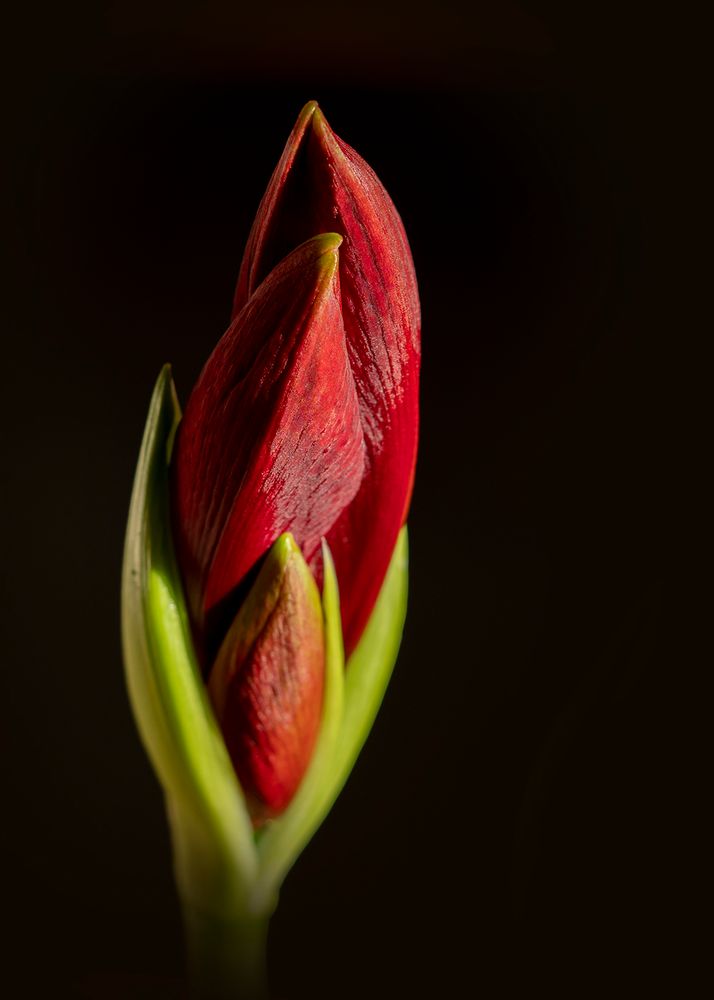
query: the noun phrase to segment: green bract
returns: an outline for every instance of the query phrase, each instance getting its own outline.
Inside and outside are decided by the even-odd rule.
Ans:
[[[212,980],[204,995],[221,995],[221,983],[251,983],[256,995],[255,950],[264,944],[264,934],[254,929],[272,913],[283,878],[328,812],[350,772],[374,721],[398,652],[407,602],[407,528],[400,534],[382,590],[361,640],[345,668],[337,581],[329,550],[323,542],[325,575],[322,600],[327,654],[321,729],[309,769],[287,810],[255,833],[198,666],[171,537],[168,470],[175,433],[181,416],[169,366],[162,368],[150,406],[133,489],[125,545],[122,586],[122,635],[128,688],[140,735],[164,790],[173,840],[175,871],[195,960]],[[242,935],[245,954],[235,953],[235,933]]]

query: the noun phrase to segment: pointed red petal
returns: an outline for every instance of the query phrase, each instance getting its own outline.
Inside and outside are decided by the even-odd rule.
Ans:
[[[345,643],[348,654],[354,648],[373,608],[409,505],[413,481],[418,431],[418,393],[420,317],[416,280],[409,247],[400,218],[379,179],[357,153],[333,134],[314,101],[303,109],[264,196],[248,242],[236,290],[235,308],[239,310],[259,281],[289,247],[328,227],[344,236],[340,262],[342,306],[350,363],[357,389],[366,449],[365,477],[356,496],[326,535],[335,560],[340,588]],[[318,552],[313,561],[319,573]]]
[[[207,615],[223,603],[280,534],[290,530],[309,560],[319,550],[321,538],[356,493],[364,471],[364,447],[356,391],[348,360],[340,303],[338,268],[339,237],[333,234],[310,239],[281,262],[252,295],[210,357],[190,397],[179,430],[173,461],[174,535],[194,624],[201,632]]]
[[[323,690],[325,653],[322,611],[317,586],[291,535],[282,535],[271,550],[254,585],[226,637],[209,678],[209,691],[228,749],[256,825],[282,812],[291,800],[310,762],[319,726]]]

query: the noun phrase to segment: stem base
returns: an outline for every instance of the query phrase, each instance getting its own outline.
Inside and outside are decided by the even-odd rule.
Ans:
[[[183,910],[187,943],[191,996],[199,1000],[268,1000],[266,952],[269,917],[263,915],[228,918],[205,913],[186,903]]]

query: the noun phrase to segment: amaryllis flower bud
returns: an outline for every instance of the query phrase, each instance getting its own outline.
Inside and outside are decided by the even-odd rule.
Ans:
[[[386,192],[370,168],[330,130],[314,102],[303,110],[264,198],[250,236],[239,277],[232,323],[206,364],[189,399],[178,432],[172,467],[174,538],[198,650],[236,771],[245,784],[254,820],[279,813],[290,801],[309,759],[320,702],[319,689],[289,643],[271,639],[254,664],[245,643],[257,626],[246,618],[246,596],[262,559],[279,537],[289,531],[319,586],[323,583],[322,541],[325,537],[336,567],[346,654],[354,649],[375,605],[406,516],[413,480],[418,424],[419,310],[413,265],[402,224]],[[299,706],[300,725],[280,708],[284,698]],[[305,683],[305,702],[293,686]],[[305,728],[303,748],[292,744]]]
[[[420,314],[416,280],[409,247],[399,215],[380,181],[361,157],[332,132],[316,103],[310,101],[302,111],[264,195],[246,247],[235,294],[234,315],[238,315],[256,289],[287,252],[316,233],[334,231],[345,238],[340,251],[340,301],[350,367],[356,389],[365,451],[364,473],[359,489],[326,532],[339,579],[346,653],[352,652],[371,613],[408,509],[413,484],[418,428],[418,383],[420,352]],[[304,551],[319,576],[319,550],[310,544]]]
[[[314,579],[291,535],[284,533],[272,547],[249,594],[227,634],[210,674],[209,692],[235,768],[255,820],[259,821],[281,812],[291,800],[310,761],[318,729],[321,710],[325,660],[325,644],[320,596]]]
[[[371,169],[331,132],[314,102],[304,108],[261,205],[244,257],[231,324],[206,363],[182,414],[169,366],[164,366],[152,395],[132,492],[122,576],[122,633],[128,688],[139,731],[164,789],[196,995],[215,998],[267,996],[264,977],[267,924],[287,872],[332,807],[370,731],[396,659],[406,613],[408,576],[406,516],[412,486],[417,435],[419,305],[409,248],[397,212]]]

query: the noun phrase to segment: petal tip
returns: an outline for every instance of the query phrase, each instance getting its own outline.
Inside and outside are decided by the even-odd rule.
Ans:
[[[279,567],[283,568],[293,556],[300,551],[291,532],[286,532],[281,534],[273,545],[269,553],[269,559],[273,560]]]
[[[316,113],[321,114],[318,102],[315,100],[310,100],[302,108],[297,120],[307,123],[314,115]]]
[[[335,136],[321,109],[315,102],[315,106],[310,115],[309,119],[306,119],[306,125],[310,126],[317,140],[325,150],[335,150]]]
[[[333,232],[321,234],[313,238],[316,249],[321,254],[326,254],[338,251],[343,241],[342,235]]]
[[[311,242],[316,254],[316,266],[323,281],[331,282],[337,274],[339,262],[339,249],[343,242],[343,237],[336,233],[325,233],[312,238]]]

